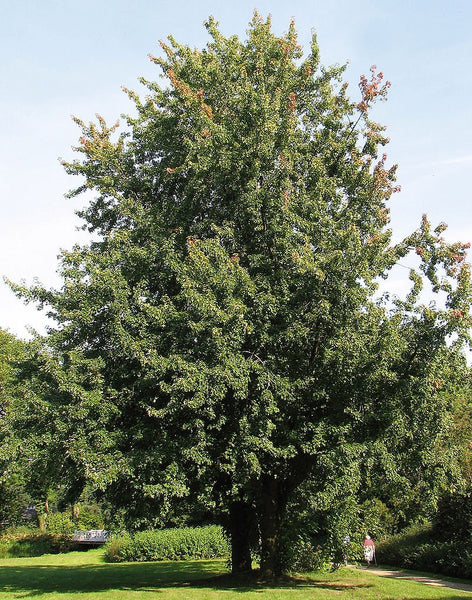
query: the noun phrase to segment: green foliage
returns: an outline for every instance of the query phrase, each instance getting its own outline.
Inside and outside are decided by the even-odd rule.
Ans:
[[[16,382],[15,373],[15,369],[17,364],[25,354],[28,344],[11,334],[5,330],[0,328],[0,409],[3,413],[9,404],[9,398],[15,387]]]
[[[99,505],[81,502],[65,510],[60,511],[54,510],[49,510],[49,512],[45,512],[40,515],[40,523],[43,530],[49,533],[66,534],[71,534],[77,529],[83,530],[94,529],[105,529],[105,518]]]
[[[472,438],[472,371],[465,372],[460,380],[460,385],[450,391],[452,399],[453,413],[453,418],[452,437],[457,453],[462,475],[465,481],[466,486],[472,484],[472,446],[470,442]]]
[[[338,496],[332,496],[329,490],[325,489],[323,494],[317,495],[315,486],[308,482],[299,491],[298,502],[292,502],[288,507],[286,520],[284,524],[284,541],[285,555],[290,556],[294,552],[298,555],[297,543],[300,539],[308,547],[319,548],[321,553],[329,558],[330,564],[341,566],[345,561],[354,562],[363,560],[363,539],[369,533],[376,543],[391,536],[397,530],[393,511],[377,498],[373,498],[360,503],[357,495],[338,494]],[[345,543],[348,535],[349,542]],[[301,557],[305,553],[300,551]]]
[[[28,504],[29,496],[26,490],[24,481],[19,473],[11,473],[0,485],[0,521],[4,521],[12,525],[20,524],[23,520],[22,514],[25,508]]]
[[[309,481],[299,488],[297,496],[288,505],[283,527],[283,548],[284,562],[288,569],[300,570],[300,566],[293,568],[292,563],[298,564],[305,559],[308,563],[319,564],[319,568],[323,569],[323,559],[331,565],[339,566],[343,564],[346,556],[352,561],[361,556],[359,552],[362,542],[362,535],[359,522],[359,508],[354,497],[332,497],[328,490],[323,500],[317,496],[314,485]],[[346,546],[345,539],[348,534],[350,541]]]
[[[76,549],[77,545],[71,541],[70,536],[57,533],[39,533],[31,530],[18,528],[5,533],[0,536],[0,558],[12,558],[40,556],[44,554],[54,554],[66,552]]]
[[[462,352],[469,339],[471,285],[465,245],[445,243],[442,224],[434,231],[425,215],[417,231],[392,246],[388,202],[395,191],[396,165],[387,166],[385,128],[370,118],[375,101],[384,100],[389,85],[375,69],[360,81],[360,98],[351,100],[342,81],[344,67],[322,67],[315,37],[303,58],[293,22],[282,38],[256,12],[245,40],[222,35],[214,18],[206,24],[211,40],[201,52],[170,39],[154,62],[168,83],[145,82],[146,100],[128,90],[137,114],[126,118],[126,128],[76,120],[82,131],[75,161],[63,164],[68,173],[80,176],[81,184],[71,195],[93,190],[95,197],[81,213],[85,227],[95,234],[92,243],[61,253],[62,288],[12,286],[19,295],[46,307],[58,323],[45,340],[39,340],[22,369],[24,391],[11,405],[10,423],[34,469],[47,480],[69,483],[72,502],[87,482],[137,523],[171,520],[176,504],[197,502],[218,519],[231,521],[234,506],[244,504],[250,517],[237,530],[243,567],[250,568],[249,534],[260,532],[262,570],[267,574],[280,572],[281,530],[288,504],[304,482],[311,482],[321,507],[363,494],[387,502],[387,495],[410,486],[431,505],[453,477],[454,457],[444,440],[451,403],[448,364],[466,364]],[[406,298],[376,297],[377,282],[410,253],[418,255],[419,267],[411,273],[411,290]],[[418,297],[425,282],[442,297],[442,306],[422,305]],[[339,548],[340,531],[348,525],[333,518],[333,544]],[[385,481],[381,495],[371,494],[381,476]],[[10,445],[10,461],[19,457],[20,446]]]
[[[284,558],[284,570],[290,572],[302,573],[309,572],[327,572],[332,570],[332,562],[329,550],[326,546],[315,545],[312,540],[308,539],[300,535],[296,539],[292,539],[290,545],[286,550]]]
[[[76,529],[82,529],[86,530],[91,529],[105,529],[105,519],[98,505],[79,505],[79,510],[77,519],[74,519],[74,524]]]
[[[76,528],[76,527],[69,513],[59,512],[48,514],[46,518],[45,524],[47,532],[53,534],[72,534]]]
[[[360,507],[362,525],[365,531],[363,535],[370,534],[377,542],[393,534],[395,530],[395,517],[391,510],[383,502],[377,498],[373,498],[372,500],[366,500]]]
[[[435,535],[442,540],[454,539],[466,544],[470,545],[472,551],[472,486],[469,485],[464,491],[455,491],[444,495],[439,501],[438,508],[433,521]]]
[[[207,527],[146,531],[114,538],[107,546],[105,555],[108,562],[150,561],[173,560],[206,559],[228,556],[229,550],[228,540],[224,536],[221,528],[217,526],[209,526]]]
[[[378,562],[385,564],[399,566],[406,565],[406,563],[414,553],[416,548],[422,546],[431,542],[434,538],[431,524],[416,524],[410,526],[400,533],[389,537],[388,539],[381,541],[376,544],[376,553]]]
[[[0,328],[0,475],[0,522],[5,521],[12,525],[20,523],[22,519],[22,514],[30,499],[30,496],[27,489],[28,473],[21,470],[24,463],[21,458],[17,461],[11,461],[9,452],[19,446],[19,442],[15,437],[9,425],[8,415],[13,403],[13,397],[19,392],[20,386],[17,376],[18,363],[24,358],[27,352],[28,344]]]
[[[400,567],[437,573],[459,577],[472,578],[472,547],[470,535],[466,538],[458,538],[451,530],[450,535],[439,536],[436,528],[431,525],[414,525],[401,533],[379,543],[376,547],[377,560],[383,563]]]

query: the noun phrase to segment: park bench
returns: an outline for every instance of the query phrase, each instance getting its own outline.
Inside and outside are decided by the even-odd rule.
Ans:
[[[80,544],[93,545],[100,545],[106,543],[108,540],[109,534],[107,530],[101,529],[99,530],[76,530],[73,535],[72,540]]]

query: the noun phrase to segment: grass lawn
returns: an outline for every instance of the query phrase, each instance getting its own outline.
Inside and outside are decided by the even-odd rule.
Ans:
[[[247,579],[235,580],[228,576],[223,560],[178,562],[106,564],[103,560],[103,553],[101,549],[85,552],[76,552],[60,555],[49,555],[33,558],[5,559],[0,561],[0,600],[22,599],[47,600],[149,600],[153,598],[165,600],[234,600],[244,598],[250,600],[326,600],[332,599],[377,600],[457,600],[461,598],[472,598],[472,593],[443,588],[435,588],[415,582],[384,578],[364,570],[342,569],[335,573],[301,578],[286,578],[270,585]]]

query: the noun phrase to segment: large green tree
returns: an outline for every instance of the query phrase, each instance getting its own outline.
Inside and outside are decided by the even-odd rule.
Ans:
[[[390,458],[395,451],[391,439],[404,450],[413,437],[419,451],[441,435],[445,407],[436,373],[449,353],[460,352],[470,326],[470,274],[463,244],[448,245],[425,218],[418,230],[400,244],[392,246],[387,203],[395,190],[395,166],[388,167],[382,148],[388,140],[369,114],[374,103],[384,98],[389,85],[375,69],[360,81],[360,97],[351,101],[342,80],[343,68],[322,68],[315,38],[308,56],[303,58],[293,23],[282,38],[272,34],[271,24],[255,14],[245,40],[223,36],[212,18],[206,25],[211,39],[203,50],[190,49],[170,38],[160,58],[152,58],[166,80],[163,86],[143,80],[148,92],[144,99],[127,89],[136,109],[124,126],[76,121],[82,129],[76,161],[64,164],[67,171],[83,179],[73,195],[92,189],[96,196],[80,214],[94,238],[90,244],[61,253],[62,289],[15,288],[19,294],[45,305],[57,323],[45,341],[47,349],[36,357],[22,418],[16,425],[26,435],[46,429],[48,436],[37,439],[36,461],[81,484],[89,479],[133,515],[169,510],[174,503],[190,497],[213,509],[231,534],[233,571],[250,569],[252,535],[261,536],[261,568],[267,576],[281,571],[281,524],[291,495],[310,477],[329,482],[335,464],[359,465],[365,449],[376,442]],[[406,299],[376,299],[376,282],[412,250],[421,264],[411,275],[413,288]],[[422,306],[418,301],[423,278],[442,296],[442,306]]]

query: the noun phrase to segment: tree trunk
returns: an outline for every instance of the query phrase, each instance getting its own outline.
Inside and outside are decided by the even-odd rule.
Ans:
[[[254,525],[253,510],[250,505],[242,501],[232,502],[230,509],[230,528],[232,552],[232,574],[251,571],[252,567],[252,561],[250,543],[252,533]]]
[[[282,573],[281,550],[281,520],[286,503],[285,493],[283,493],[281,484],[278,480],[271,477],[266,477],[262,483],[260,510],[261,546],[261,564],[260,566],[262,575],[267,578],[272,578]]]

